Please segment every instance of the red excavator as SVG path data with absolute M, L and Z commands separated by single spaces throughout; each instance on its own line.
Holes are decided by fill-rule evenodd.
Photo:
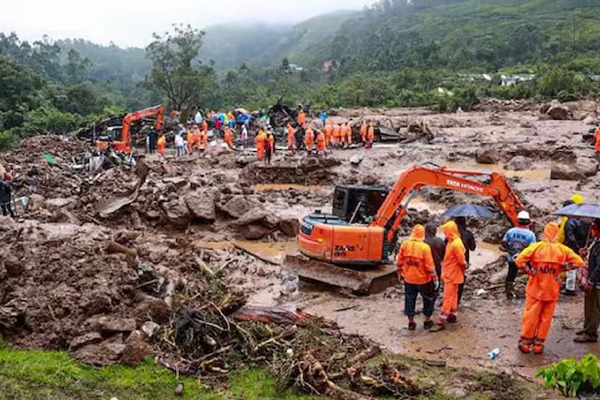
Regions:
M 139 120 L 153 116 L 157 116 L 155 126 L 158 131 L 162 130 L 166 108 L 161 105 L 156 105 L 158 106 L 151 107 L 128 114 L 124 117 L 120 134 L 120 140 L 115 140 L 115 138 L 110 138 L 106 141 L 100 140 L 96 142 L 96 147 L 102 150 L 111 146 L 116 150 L 131 153 L 131 136 L 130 127 L 133 122 Z
M 290 256 L 286 259 L 302 278 L 348 288 L 355 292 L 367 292 L 377 290 L 374 286 L 380 281 L 395 279 L 395 266 L 390 264 L 390 257 L 394 251 L 397 239 L 398 228 L 402 219 L 406 215 L 408 203 L 415 191 L 427 186 L 449 189 L 492 198 L 499 208 L 513 225 L 517 225 L 517 213 L 525 208 L 502 174 L 448 169 L 441 167 L 412 166 L 401 175 L 391 190 L 384 187 L 356 186 L 339 186 L 335 188 L 332 214 L 316 213 L 303 218 L 297 239 L 299 249 L 303 256 Z M 468 177 L 487 177 L 486 183 Z

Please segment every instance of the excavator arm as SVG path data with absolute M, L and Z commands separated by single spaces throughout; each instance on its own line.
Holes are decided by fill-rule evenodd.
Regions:
M 413 190 L 417 190 L 425 186 L 438 187 L 492 198 L 510 222 L 516 226 L 518 212 L 525 208 L 516 194 L 511 188 L 503 175 L 496 173 L 488 173 L 473 171 L 456 170 L 444 168 L 429 168 L 422 166 L 414 166 L 404 172 L 398 179 L 370 225 L 374 227 L 381 227 L 387 230 L 387 239 L 389 243 L 393 241 L 402 219 L 406 214 L 406 208 L 401 204 Z M 476 180 L 468 179 L 468 177 L 480 177 L 485 176 L 490 178 L 489 183 L 483 183 Z
M 121 143 L 124 143 L 125 148 L 130 150 L 129 144 L 131 140 L 130 126 L 132 122 L 145 118 L 157 115 L 156 125 L 156 129 L 160 131 L 162 130 L 166 108 L 161 105 L 156 106 L 137 111 L 126 115 L 123 121 L 123 127 L 121 135 Z

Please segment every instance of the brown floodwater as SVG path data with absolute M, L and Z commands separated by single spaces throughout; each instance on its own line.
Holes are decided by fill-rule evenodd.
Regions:
M 488 172 L 497 172 L 509 177 L 519 177 L 529 179 L 539 180 L 550 179 L 551 172 L 550 168 L 545 168 L 532 170 L 516 171 L 512 171 L 504 169 L 504 165 L 500 164 L 482 164 L 471 162 L 447 162 L 443 166 L 454 169 L 461 169 Z

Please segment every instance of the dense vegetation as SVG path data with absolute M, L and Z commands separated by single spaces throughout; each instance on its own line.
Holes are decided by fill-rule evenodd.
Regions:
M 592 76 L 600 74 L 600 4 L 595 0 L 383 0 L 361 12 L 329 14 L 306 21 L 290 29 L 282 26 L 234 28 L 213 27 L 207 34 L 193 27 L 175 27 L 172 33 L 155 37 L 146 49 L 122 49 L 115 46 L 101 46 L 81 40 L 23 42 L 14 34 L 0 34 L 0 147 L 21 136 L 47 132 L 66 132 L 101 115 L 140 108 L 163 102 L 174 109 L 243 107 L 251 109 L 268 108 L 282 95 L 290 104 L 309 103 L 315 108 L 365 106 L 436 106 L 441 109 L 468 108 L 480 95 L 507 98 L 569 99 L 596 93 L 599 88 Z M 500 74 L 535 73 L 536 80 L 509 87 L 500 86 Z M 330 68 L 322 68 L 326 61 Z

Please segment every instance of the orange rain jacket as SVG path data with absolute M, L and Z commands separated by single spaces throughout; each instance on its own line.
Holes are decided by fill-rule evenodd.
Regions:
M 361 137 L 364 143 L 366 141 L 367 137 L 367 126 L 366 122 L 363 121 L 361 125 L 360 131 Z
M 287 136 L 288 148 L 293 148 L 294 146 L 295 131 L 291 124 L 289 124 L 287 126 L 287 130 L 288 134 Z
M 529 296 L 541 301 L 558 301 L 561 283 L 560 274 L 566 270 L 583 267 L 585 265 L 583 259 L 572 250 L 566 246 L 558 243 L 559 227 L 557 223 L 553 222 L 546 225 L 543 235 L 542 241 L 531 245 L 522 251 L 515 261 L 518 267 L 524 269 L 530 276 L 526 291 Z
M 455 284 L 459 284 L 464 283 L 464 274 L 467 264 L 465 256 L 466 251 L 460 236 L 458 228 L 454 221 L 450 221 L 440 227 L 445 236 L 447 241 L 446 251 L 442 265 L 442 277 L 443 281 Z
M 421 225 L 415 225 L 409 240 L 403 242 L 399 251 L 397 258 L 398 273 L 406 283 L 416 285 L 422 285 L 432 281 L 437 281 L 437 277 L 434 263 L 431 251 L 430 246 L 424 242 L 425 234 L 425 228 Z
M 308 150 L 311 150 L 313 146 L 314 140 L 314 133 L 313 129 L 309 127 L 306 131 L 305 134 L 304 142 Z
M 595 150 L 596 152 L 600 152 L 600 127 L 598 127 L 595 131 Z
M 368 142 L 374 142 L 375 136 L 374 125 L 371 123 L 368 128 L 368 133 L 367 138 Z
M 304 112 L 305 111 L 300 111 L 300 112 L 297 117 L 297 121 L 299 125 L 303 127 L 305 125 L 306 121 L 306 116 Z
M 318 130 L 317 135 L 317 150 L 320 151 L 325 151 L 326 149 L 326 139 L 324 133 L 320 130 Z

